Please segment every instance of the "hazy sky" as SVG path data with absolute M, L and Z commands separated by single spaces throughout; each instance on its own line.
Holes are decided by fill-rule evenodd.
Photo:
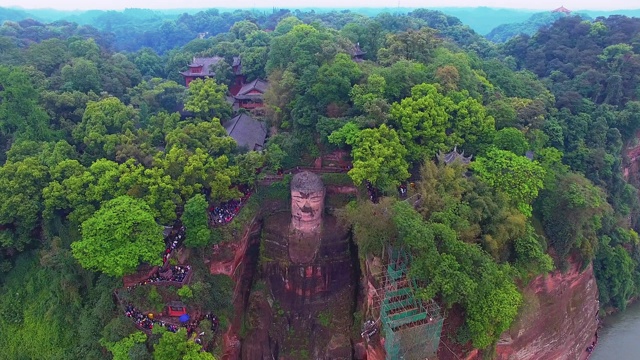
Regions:
M 85 9 L 109 9 L 142 8 L 160 9 L 175 8 L 211 8 L 215 7 L 234 8 L 250 8 L 254 7 L 267 8 L 275 7 L 295 9 L 305 7 L 395 7 L 399 5 L 405 7 L 475 7 L 482 6 L 507 8 L 542 9 L 553 9 L 563 5 L 572 10 L 590 9 L 596 10 L 635 9 L 640 8 L 640 0 L 543 0 L 523 1 L 519 2 L 514 0 L 361 0 L 219 0 L 204 1 L 200 0 L 106 0 L 100 1 L 72 0 L 0 0 L 0 6 L 18 6 L 24 8 L 52 8 L 64 10 Z

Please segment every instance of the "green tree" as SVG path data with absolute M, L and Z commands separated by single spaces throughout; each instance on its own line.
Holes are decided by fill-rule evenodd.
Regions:
M 153 49 L 149 48 L 141 48 L 134 56 L 133 61 L 143 76 L 158 77 L 163 77 L 164 71 L 162 64 L 162 59 Z
M 35 231 L 40 222 L 40 215 L 43 208 L 42 199 L 42 191 L 49 179 L 47 168 L 34 157 L 29 157 L 23 160 L 14 162 L 8 162 L 0 168 L 0 194 L 3 200 L 0 204 L 0 222 L 3 226 L 1 233 L 0 249 L 12 251 L 17 250 L 22 251 L 29 242 L 36 237 Z
M 377 204 L 370 201 L 351 202 L 339 213 L 352 227 L 353 234 L 359 250 L 364 254 L 372 254 L 378 256 L 383 254 L 385 245 L 396 236 L 397 231 L 393 219 L 393 211 L 390 210 L 395 201 L 392 197 L 384 197 Z
M 111 276 L 122 276 L 134 272 L 141 262 L 146 262 L 157 265 L 162 261 L 160 255 L 164 248 L 162 229 L 155 221 L 149 207 L 144 201 L 135 199 L 128 196 L 120 196 L 103 204 L 99 210 L 82 224 L 82 240 L 74 242 L 71 246 L 73 255 L 84 268 L 100 271 Z
M 96 102 L 90 101 L 87 105 L 82 118 L 82 122 L 75 127 L 73 131 L 73 135 L 74 139 L 83 145 L 85 152 L 96 158 L 103 157 L 115 159 L 116 147 L 120 140 L 121 135 L 128 130 L 133 131 L 135 126 L 138 122 L 138 113 L 131 106 L 127 106 L 115 97 L 109 97 Z
M 409 165 L 405 159 L 407 152 L 406 148 L 401 144 L 397 133 L 383 124 L 378 128 L 361 130 L 357 135 L 347 140 L 347 144 L 352 146 L 353 167 L 348 174 L 356 184 L 361 184 L 365 181 L 370 181 L 373 185 L 381 188 L 396 187 L 410 176 L 408 169 Z
M 214 156 L 229 154 L 236 146 L 235 140 L 228 135 L 220 123 L 220 119 L 214 118 L 210 121 L 204 121 L 195 123 L 184 122 L 179 124 L 177 128 L 166 134 L 166 148 L 178 147 L 186 149 L 192 152 L 199 148 Z
M 268 147 L 267 145 L 266 162 L 267 164 L 272 171 L 277 171 L 283 167 L 283 163 L 288 154 L 276 143 L 269 143 Z
M 593 264 L 596 277 L 598 283 L 599 297 L 602 304 L 610 304 L 620 309 L 625 309 L 629 299 L 638 292 L 638 284 L 633 280 L 637 278 L 637 262 L 633 260 L 629 254 L 622 245 L 612 245 L 612 239 L 608 236 L 601 237 L 601 244 Z
M 543 194 L 542 200 L 542 219 L 546 233 L 551 245 L 562 260 L 574 249 L 579 251 L 584 260 L 588 261 L 594 257 L 598 243 L 597 232 L 601 229 L 603 217 L 612 211 L 611 207 L 607 202 L 606 194 L 603 190 L 592 183 L 581 174 L 570 172 L 559 176 L 555 188 Z
M 15 138 L 19 138 L 31 140 L 47 140 L 52 136 L 49 126 L 49 117 L 39 104 L 39 92 L 34 86 L 28 74 L 18 68 L 9 68 L 4 66 L 0 66 L 0 133 L 5 139 L 12 140 Z
M 393 206 L 395 224 L 398 230 L 399 241 L 413 254 L 410 275 L 421 283 L 417 295 L 426 300 L 439 295 L 448 307 L 458 302 L 465 310 L 465 326 L 469 332 L 474 347 L 486 348 L 498 340 L 501 334 L 508 329 L 518 313 L 518 309 L 522 301 L 522 297 L 510 276 L 511 268 L 495 263 L 490 256 L 474 244 L 464 243 L 457 238 L 455 231 L 444 224 L 425 223 L 417 212 L 407 202 L 398 202 Z
M 260 171 L 265 166 L 266 156 L 258 152 L 254 151 L 251 151 L 244 154 L 239 155 L 235 157 L 235 162 L 239 169 L 239 176 L 238 174 L 237 182 L 241 184 L 252 185 L 257 181 L 260 175 Z
M 165 154 L 159 156 L 155 159 L 157 166 L 163 170 L 165 174 L 169 176 L 174 187 L 184 201 L 199 193 L 205 188 L 211 190 L 210 199 L 213 201 L 225 201 L 230 199 L 239 197 L 239 192 L 231 186 L 238 175 L 239 169 L 235 166 L 229 166 L 229 161 L 226 155 L 219 156 L 214 158 L 207 153 L 202 149 L 198 148 L 192 153 L 184 149 L 174 146 Z
M 536 161 L 532 161 L 523 156 L 519 156 L 509 151 L 496 149 L 492 149 L 484 156 L 479 157 L 471 164 L 471 168 L 478 177 L 490 186 L 505 194 L 522 213 L 527 216 L 531 216 L 532 212 L 531 202 L 538 196 L 539 190 L 543 189 L 543 180 L 545 176 L 545 171 Z
M 196 79 L 190 83 L 185 104 L 184 109 L 192 112 L 204 120 L 216 117 L 222 119 L 228 119 L 231 115 L 232 109 L 226 98 L 227 86 L 223 84 L 218 84 L 215 79 L 208 78 L 206 79 Z
M 377 74 L 372 74 L 367 79 L 367 83 L 362 85 L 358 84 L 354 85 L 350 93 L 350 98 L 354 105 L 354 107 L 376 122 L 376 125 L 383 123 L 386 119 L 390 106 L 384 96 L 385 90 L 387 86 L 385 78 Z
M 484 149 L 484 145 L 491 142 L 494 129 L 494 119 L 486 114 L 484 107 L 477 101 L 464 92 L 452 92 L 447 96 L 441 94 L 435 86 L 430 84 L 422 84 L 413 87 L 411 97 L 403 99 L 400 103 L 394 103 L 391 108 L 390 115 L 390 122 L 398 130 L 398 134 L 402 142 L 407 148 L 411 161 L 417 162 L 432 158 L 440 151 L 448 151 L 456 145 L 463 146 L 474 153 Z
M 234 23 L 229 30 L 235 37 L 236 39 L 245 41 L 249 35 L 254 32 L 259 31 L 258 26 L 254 23 L 248 20 L 244 20 Z
M 393 104 L 390 112 L 391 122 L 398 130 L 398 135 L 407 150 L 412 161 L 420 161 L 434 157 L 439 150 L 445 151 L 456 144 L 448 144 L 446 131 L 450 124 L 451 119 L 447 109 L 454 106 L 453 101 L 439 92 L 435 86 L 428 84 L 414 86 L 411 91 L 412 95 L 398 103 Z
M 174 333 L 165 330 L 161 327 L 154 328 L 154 334 L 158 332 L 155 329 L 161 329 L 160 332 L 162 335 L 158 343 L 154 347 L 154 360 L 215 360 L 215 358 L 209 353 L 202 351 L 201 345 L 196 344 L 193 340 L 187 339 L 186 330 L 183 328 Z
M 68 64 L 61 69 L 61 75 L 64 82 L 63 88 L 68 91 L 79 91 L 85 93 L 92 91 L 96 93 L 99 93 L 101 89 L 101 81 L 99 71 L 97 65 L 92 61 L 82 58 L 75 58 Z
M 29 64 L 34 66 L 38 70 L 42 71 L 45 75 L 50 76 L 63 64 L 69 59 L 70 55 L 64 41 L 58 38 L 42 40 L 41 42 L 32 44 L 28 49 L 26 58 Z
M 511 127 L 506 127 L 496 132 L 496 134 L 493 143 L 496 147 L 502 150 L 507 150 L 512 152 L 517 155 L 523 156 L 529 149 L 529 145 L 523 133 L 519 130 L 515 128 Z
M 384 48 L 379 49 L 377 55 L 379 61 L 385 65 L 391 65 L 396 62 L 402 60 L 412 60 L 427 64 L 431 58 L 433 50 L 438 47 L 441 41 L 437 35 L 437 31 L 428 27 L 423 27 L 418 30 L 410 29 L 407 31 L 387 35 Z
M 278 36 L 283 35 L 287 33 L 293 29 L 296 25 L 300 25 L 304 23 L 296 17 L 294 16 L 288 16 L 279 21 L 276 27 L 275 26 L 274 34 Z
M 342 104 L 346 103 L 353 84 L 357 82 L 361 76 L 362 72 L 356 63 L 346 54 L 341 53 L 336 55 L 333 61 L 323 64 L 318 70 L 317 82 L 311 89 L 311 91 L 323 107 L 333 103 Z
M 208 208 L 208 204 L 203 194 L 197 194 L 188 200 L 185 205 L 183 214 L 181 219 L 186 231 L 185 245 L 192 247 L 203 247 L 209 245 L 212 240 L 212 234 L 210 228 L 207 214 Z
M 147 337 L 144 332 L 138 331 L 114 343 L 107 342 L 101 341 L 102 345 L 106 347 L 112 354 L 114 360 L 130 360 L 129 351 L 137 344 L 143 343 L 146 341 Z

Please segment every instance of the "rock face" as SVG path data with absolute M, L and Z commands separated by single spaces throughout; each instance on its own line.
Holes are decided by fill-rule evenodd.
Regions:
M 258 354 L 256 358 L 265 358 L 265 349 L 270 348 L 272 358 L 297 360 L 302 358 L 325 359 L 352 359 L 352 351 L 349 328 L 355 307 L 355 273 L 349 245 L 349 234 L 332 216 L 325 216 L 318 232 L 304 233 L 289 225 L 291 221 L 291 212 L 282 212 L 267 217 L 264 221 L 260 259 L 262 280 L 266 286 L 266 292 L 272 299 L 271 309 L 267 309 L 256 301 L 250 301 L 250 307 L 263 307 L 256 314 L 271 313 L 270 318 L 263 321 L 251 331 L 243 345 L 243 359 L 250 359 L 249 353 Z
M 317 359 L 352 359 L 352 350 L 350 331 L 355 304 L 356 294 L 354 285 L 356 278 L 349 231 L 332 216 L 324 216 L 325 187 L 318 175 L 304 171 L 295 175 L 291 182 L 291 210 L 272 213 L 264 218 L 260 242 L 259 257 L 260 269 L 257 281 L 247 291 L 249 295 L 248 310 L 244 315 L 248 330 L 241 347 L 241 359 L 273 359 L 294 360 L 310 358 Z
M 565 359 L 570 360 L 587 358 L 586 348 L 594 341 L 598 325 L 597 316 L 599 305 L 597 300 L 598 294 L 596 283 L 591 265 L 581 273 L 575 263 L 567 273 L 555 272 L 546 276 L 538 276 L 524 289 L 524 303 L 519 317 L 510 330 L 503 335 L 497 347 L 497 358 L 502 360 Z

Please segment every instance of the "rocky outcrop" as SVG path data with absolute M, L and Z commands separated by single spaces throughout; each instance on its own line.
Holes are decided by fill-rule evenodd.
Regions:
M 510 330 L 504 334 L 497 346 L 497 358 L 502 360 L 565 359 L 570 360 L 587 358 L 586 348 L 592 343 L 598 326 L 597 313 L 599 308 L 596 282 L 591 265 L 585 270 L 581 272 L 578 264 L 573 264 L 570 270 L 565 273 L 557 272 L 544 276 L 537 276 L 523 291 L 524 301 L 520 314 Z
M 249 256 L 250 248 L 257 248 L 259 241 L 259 233 L 261 225 L 257 217 L 254 217 L 245 230 L 242 237 L 233 242 L 219 244 L 213 247 L 213 251 L 209 258 L 206 262 L 209 268 L 210 273 L 216 275 L 226 275 L 232 278 L 235 283 L 233 305 L 234 303 L 234 316 L 227 331 L 222 336 L 224 351 L 222 358 L 224 360 L 239 359 L 241 355 L 241 342 L 238 334 L 241 328 L 242 315 L 246 309 L 247 298 L 245 295 L 248 291 L 252 283 L 255 264 L 255 256 Z

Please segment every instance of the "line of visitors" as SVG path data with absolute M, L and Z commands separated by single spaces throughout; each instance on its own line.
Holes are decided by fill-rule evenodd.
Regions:
M 212 226 L 219 226 L 227 224 L 232 221 L 239 212 L 241 208 L 244 204 L 249 198 L 252 192 L 248 189 L 241 190 L 244 195 L 239 199 L 233 199 L 226 202 L 222 203 L 217 206 L 212 206 L 209 208 L 211 223 Z
M 163 264 L 165 264 L 171 252 L 181 246 L 184 240 L 185 236 L 185 230 L 184 226 L 180 226 L 177 230 L 172 230 L 170 234 L 164 239 L 165 245 L 165 250 L 163 253 Z
M 366 182 L 366 186 L 370 200 L 374 203 L 378 203 L 380 195 L 378 191 L 373 185 L 372 183 L 367 180 Z
M 131 305 L 127 305 L 125 309 L 125 316 L 132 318 L 136 326 L 140 328 L 145 329 L 152 330 L 154 325 L 166 327 L 168 331 L 173 332 L 178 332 L 178 326 L 173 324 L 168 324 L 163 321 L 150 318 L 149 316 L 143 313 Z
M 406 183 L 402 183 L 398 188 L 399 194 L 399 196 L 403 198 L 407 196 L 407 185 Z
M 143 281 L 135 285 L 127 287 L 127 290 L 130 290 L 137 286 L 166 281 L 169 282 L 177 282 L 182 283 L 187 277 L 191 269 L 191 265 L 177 265 L 171 266 L 165 270 L 160 269 L 150 277 Z

